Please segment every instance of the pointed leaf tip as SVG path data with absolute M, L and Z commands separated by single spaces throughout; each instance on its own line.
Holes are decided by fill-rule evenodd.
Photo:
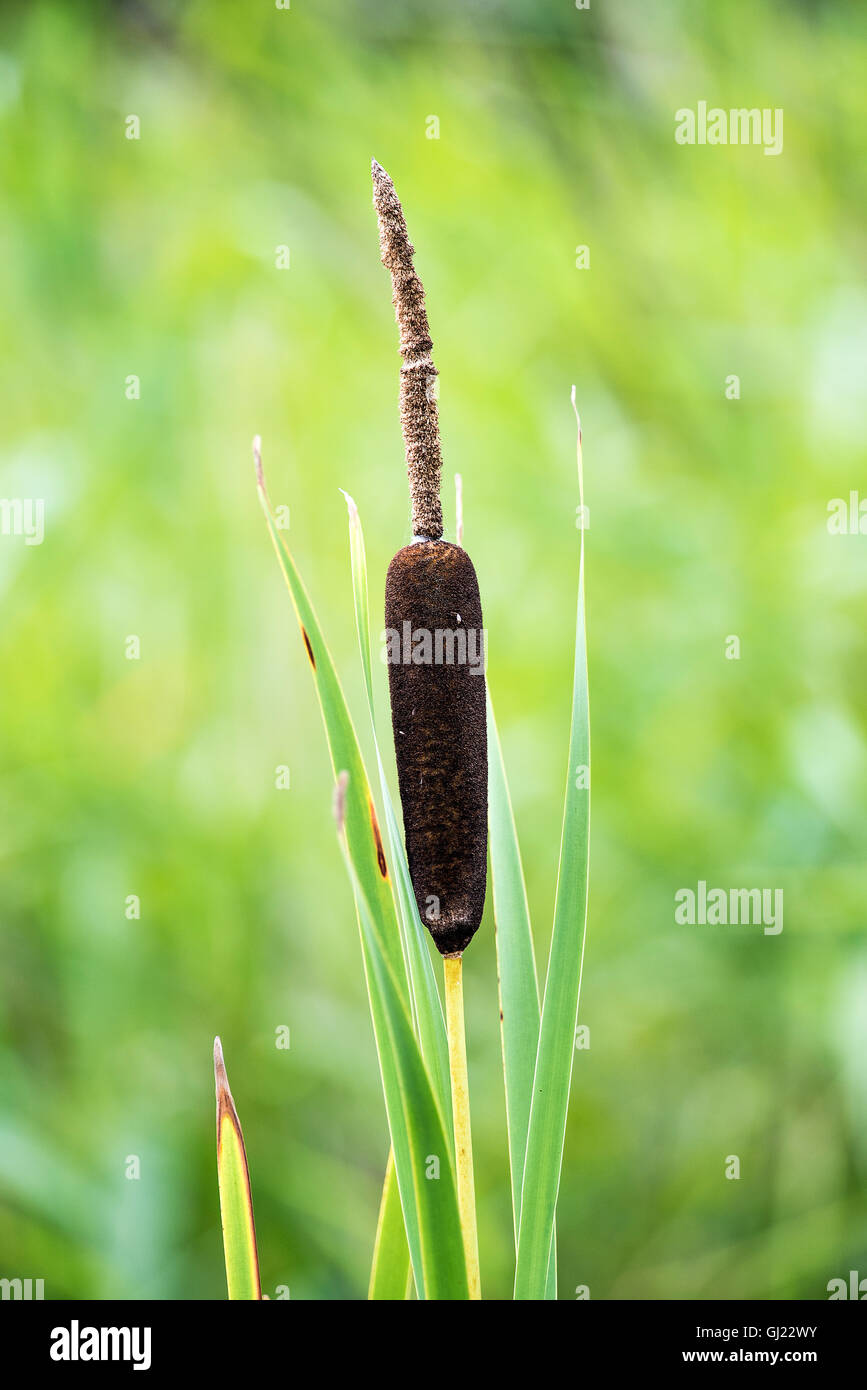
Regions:
M 252 448 L 258 487 L 264 492 L 265 490 L 265 483 L 262 459 L 262 445 L 261 436 L 257 435 L 253 437 Z
M 576 387 L 573 383 L 570 397 L 573 410 L 576 419 L 578 431 L 578 439 L 579 447 L 582 442 L 582 428 L 580 415 L 577 407 L 576 396 Z
M 221 1095 L 229 1090 L 228 1081 L 220 1037 L 216 1036 L 214 1042 L 214 1048 L 213 1052 L 215 1084 L 219 1111 Z
M 227 1114 L 233 1119 L 233 1123 L 238 1124 L 237 1114 L 229 1084 L 220 1037 L 216 1036 L 214 1043 L 214 1069 L 217 1111 L 217 1120 L 218 1138 L 219 1133 L 221 1117 Z

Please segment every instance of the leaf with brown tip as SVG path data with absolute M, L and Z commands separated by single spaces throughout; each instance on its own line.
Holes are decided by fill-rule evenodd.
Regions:
M 230 1300 L 261 1300 L 262 1296 L 249 1172 L 241 1126 L 229 1086 L 220 1040 L 217 1036 L 214 1045 L 214 1062 L 217 1114 L 217 1163 L 228 1295 Z

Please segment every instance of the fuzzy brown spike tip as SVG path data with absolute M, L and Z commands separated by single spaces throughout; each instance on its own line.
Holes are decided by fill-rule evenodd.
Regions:
M 409 239 L 403 211 L 392 180 L 376 159 L 372 161 L 373 202 L 377 214 L 382 262 L 391 274 L 393 304 L 399 329 L 401 357 L 400 412 L 412 506 L 412 534 L 438 540 L 443 532 L 440 486 L 442 462 L 436 393 L 437 372 L 431 356 L 433 346 L 427 315 L 423 285 L 414 267 L 414 248 Z

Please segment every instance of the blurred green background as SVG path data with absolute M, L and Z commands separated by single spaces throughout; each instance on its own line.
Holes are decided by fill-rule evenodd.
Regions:
M 0 23 L 0 290 L 3 306 L 0 496 L 45 499 L 45 543 L 0 536 L 1 679 L 0 1276 L 45 1278 L 46 1298 L 223 1298 L 210 1049 L 219 1031 L 249 1150 L 265 1291 L 319 1299 L 364 1297 L 387 1140 L 351 897 L 332 830 L 330 768 L 307 662 L 256 499 L 249 440 L 261 431 L 272 499 L 291 508 L 290 537 L 369 750 L 351 600 L 344 487 L 356 497 L 365 524 L 375 633 L 386 563 L 410 534 L 397 402 L 397 335 L 369 196 L 372 155 L 395 177 L 428 295 L 441 387 L 448 527 L 453 528 L 452 472 L 464 474 L 467 543 L 480 574 L 497 706 L 543 970 L 553 901 L 569 716 L 577 554 L 573 381 L 584 425 L 594 772 L 590 917 L 581 1011 L 592 1045 L 577 1054 L 559 1210 L 560 1297 L 588 1284 L 592 1298 L 825 1298 L 828 1279 L 867 1269 L 867 942 L 865 935 L 865 537 L 828 533 L 827 502 L 865 487 L 858 388 L 864 349 L 865 36 L 851 4 L 538 2 L 213 4 L 67 5 L 5 5 Z M 483 1285 L 488 1298 L 510 1295 L 513 1257 L 491 905 L 465 966 Z M 784 152 L 676 145 L 674 111 L 708 105 L 784 108 Z M 784 931 L 676 925 L 673 893 L 697 884 L 785 889 Z M 726 1156 L 740 1157 L 741 1179 L 725 1179 Z

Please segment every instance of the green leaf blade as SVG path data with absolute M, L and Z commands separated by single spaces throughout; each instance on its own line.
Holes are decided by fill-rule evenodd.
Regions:
M 214 1061 L 217 1110 L 217 1164 L 228 1296 L 230 1300 L 261 1300 L 262 1296 L 249 1171 L 240 1123 L 229 1086 L 220 1041 L 217 1037 L 214 1047 Z
M 539 992 L 530 915 L 519 845 L 499 736 L 489 691 L 488 698 L 489 806 L 489 832 L 500 1008 L 500 1023 L 515 1243 L 517 1249 L 519 1234 L 522 1184 L 540 1025 Z M 546 1299 L 556 1299 L 556 1231 L 552 1232 Z
M 515 1299 L 541 1299 L 545 1297 L 562 1161 L 574 1052 L 587 917 L 589 854 L 590 796 L 589 786 L 590 733 L 584 590 L 584 532 L 581 528 L 573 696 L 568 770 L 553 928 L 542 1010 L 523 1178 L 515 1288 Z M 579 482 L 583 518 L 583 482 L 581 463 L 579 422 Z
M 521 1190 L 539 1033 L 540 1011 L 537 977 L 529 911 L 518 842 L 493 706 L 488 695 L 489 830 L 501 1021 L 501 1030 L 514 1223 L 516 1238 L 519 1226 Z
M 407 1299 L 411 1285 L 411 1267 L 393 1153 L 390 1149 L 387 1163 L 377 1228 L 368 1294 L 369 1301 L 401 1301 Z
M 342 831 L 342 808 L 337 814 L 345 863 L 354 888 L 364 942 L 376 1038 L 400 1195 L 419 1298 L 439 1300 L 465 1300 L 470 1297 L 452 1157 L 443 1119 L 408 1012 L 396 984 L 375 920 L 353 866 Z M 338 793 L 338 807 L 345 780 L 341 775 Z M 416 1267 L 414 1248 L 417 1241 L 420 1267 Z M 438 1160 L 437 1171 L 432 1171 L 432 1160 Z
M 364 891 L 382 934 L 385 949 L 404 998 L 408 1003 L 408 988 L 390 874 L 367 775 L 354 726 L 333 661 L 308 594 L 272 510 L 265 485 L 257 441 L 254 447 L 259 494 L 270 536 L 296 612 L 323 719 L 333 770 L 345 769 L 349 775 L 346 814 L 346 837 L 350 853 Z

